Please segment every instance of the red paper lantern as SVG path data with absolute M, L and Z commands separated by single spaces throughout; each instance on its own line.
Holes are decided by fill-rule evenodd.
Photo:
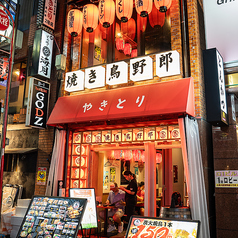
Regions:
M 121 25 L 121 32 L 126 35 L 133 40 L 134 40 L 136 31 L 136 24 L 134 19 L 132 18 L 130 19 L 129 20 L 129 21 L 125 23 L 122 22 Z
M 127 43 L 126 42 L 124 49 L 124 53 L 126 56 L 130 56 L 132 51 L 132 48 L 131 44 Z
M 123 38 L 116 38 L 116 47 L 118 51 L 123 52 L 125 44 L 125 42 Z
M 133 156 L 133 160 L 136 162 L 140 161 L 139 160 L 139 151 L 137 150 L 133 150 L 133 154 L 132 152 Z
M 152 11 L 153 1 L 154 0 L 135 0 L 135 7 L 138 14 L 142 17 L 147 17 L 150 12 Z
M 156 153 L 156 163 L 161 163 L 162 161 L 162 154 L 160 153 Z
M 124 150 L 124 159 L 128 161 L 132 159 L 132 151 L 130 150 Z
M 113 0 L 100 0 L 98 7 L 99 11 L 99 20 L 103 27 L 107 28 L 114 22 L 115 16 L 115 4 Z
M 114 150 L 114 158 L 118 160 L 119 159 L 121 158 L 121 150 Z
M 131 55 L 132 58 L 135 57 L 139 56 L 138 55 L 137 49 L 133 49 Z
M 116 0 L 116 12 L 117 18 L 123 22 L 126 22 L 131 18 L 133 10 L 133 0 Z
M 165 19 L 165 14 L 161 12 L 155 7 L 153 7 L 151 14 L 149 16 L 149 20 L 151 27 L 160 26 L 162 27 L 164 25 Z
M 145 151 L 141 151 L 140 161 L 145 162 Z
M 83 7 L 83 25 L 86 30 L 86 31 L 90 33 L 94 31 L 98 25 L 98 16 L 99 14 L 97 6 L 96 6 L 92 4 L 88 4 Z
M 142 32 L 145 32 L 147 25 L 147 18 L 145 17 L 138 16 L 139 19 L 140 29 Z M 150 13 L 149 17 L 151 15 Z
M 170 7 L 172 3 L 172 0 L 154 0 L 155 7 L 161 12 L 166 12 Z
M 76 36 L 81 33 L 82 29 L 83 15 L 83 14 L 80 10 L 76 9 L 73 9 L 68 12 L 67 21 L 67 27 L 68 31 L 71 35 L 75 37 Z

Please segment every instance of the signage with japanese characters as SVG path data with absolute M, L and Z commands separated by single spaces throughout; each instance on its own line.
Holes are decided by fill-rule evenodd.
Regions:
M 156 75 L 160 77 L 164 77 L 176 75 L 180 74 L 180 56 L 178 52 L 176 51 L 170 51 L 168 52 L 164 52 L 156 55 Z
M 111 85 L 123 84 L 128 82 L 128 65 L 127 63 L 122 61 L 123 62 L 118 62 L 110 64 L 109 63 L 106 67 L 107 70 L 106 75 L 106 84 Z
M 238 186 L 238 170 L 223 170 L 221 171 L 215 171 L 215 186 L 218 188 L 237 188 Z
M 101 66 L 96 67 L 90 68 L 85 69 L 85 88 L 91 89 L 105 86 L 105 68 Z
M 130 219 L 127 230 L 125 238 L 146 237 L 159 237 L 163 238 L 184 237 L 189 237 L 198 238 L 199 236 L 199 229 L 200 223 L 199 221 L 189 220 L 182 220 L 166 219 L 151 217 L 132 216 Z
M 8 66 L 9 68 L 8 58 L 3 57 L 5 58 L 0 57 L 0 81 L 2 81 L 7 80 L 8 74 Z
M 56 9 L 57 7 L 57 0 L 45 0 L 44 13 L 43 24 L 54 30 L 55 26 Z
M 38 128 L 46 128 L 46 122 L 48 114 L 49 95 L 50 89 L 50 84 L 47 82 L 31 77 L 30 80 L 28 98 L 27 110 L 26 119 L 26 126 L 30 126 Z
M 223 64 L 223 60 L 220 54 L 215 47 L 214 49 L 203 50 L 204 72 L 205 84 L 206 100 L 207 116 L 207 120 L 215 126 L 228 125 L 227 108 L 227 103 L 225 85 L 224 71 Z
M 71 92 L 84 90 L 84 72 L 80 70 L 76 71 L 74 71 L 66 73 L 65 80 L 65 86 L 64 90 L 68 92 Z
M 153 61 L 151 57 L 149 56 L 145 56 L 147 57 L 138 58 L 134 58 L 130 60 L 130 79 L 133 81 L 137 81 L 148 80 L 153 78 Z
M 8 26 L 9 28 L 10 22 L 10 21 L 7 13 L 1 9 L 0 10 L 0 31 L 4 31 L 7 30 Z
M 50 79 L 51 71 L 52 60 L 53 40 L 54 36 L 41 29 L 40 29 L 35 32 L 34 44 L 33 46 L 32 61 L 31 76 L 35 76 L 40 78 L 43 79 Z

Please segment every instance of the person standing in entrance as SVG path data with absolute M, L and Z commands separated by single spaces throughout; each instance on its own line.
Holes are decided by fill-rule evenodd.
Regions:
M 137 190 L 137 183 L 132 174 L 131 171 L 124 171 L 123 175 L 128 182 L 129 180 L 129 183 L 127 187 L 126 188 L 122 186 L 119 187 L 121 190 L 125 192 L 125 197 L 126 205 L 125 212 L 127 216 L 127 220 L 128 222 L 131 216 L 136 214 L 135 209 L 135 208 L 137 201 L 137 196 L 136 198 Z

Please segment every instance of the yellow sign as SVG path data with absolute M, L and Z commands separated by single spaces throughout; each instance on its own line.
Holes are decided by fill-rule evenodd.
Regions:
M 37 179 L 37 184 L 40 185 L 45 185 L 46 183 L 46 172 L 47 168 L 39 167 L 38 166 Z

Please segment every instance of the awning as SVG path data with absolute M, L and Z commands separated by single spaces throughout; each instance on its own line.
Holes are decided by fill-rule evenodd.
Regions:
M 64 124 L 79 123 L 91 121 L 103 121 L 119 119 L 134 118 L 149 116 L 172 114 L 179 115 L 183 115 L 187 114 L 193 116 L 195 115 L 194 98 L 193 81 L 192 77 L 166 82 L 136 86 L 91 93 L 72 96 L 60 97 L 57 101 L 53 110 L 48 120 L 47 125 L 52 126 L 63 126 Z

